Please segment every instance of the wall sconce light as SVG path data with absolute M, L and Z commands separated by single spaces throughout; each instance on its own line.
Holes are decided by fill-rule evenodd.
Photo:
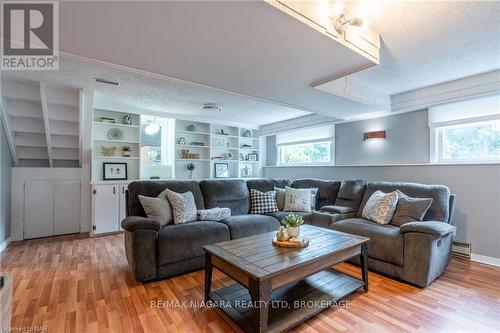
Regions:
M 372 131 L 370 132 L 365 132 L 364 135 L 364 141 L 368 140 L 379 139 L 385 139 L 386 137 L 386 131 Z

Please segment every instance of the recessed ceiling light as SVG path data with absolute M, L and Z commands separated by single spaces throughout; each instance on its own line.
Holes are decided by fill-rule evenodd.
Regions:
M 217 111 L 215 112 L 220 112 L 222 110 L 220 106 L 214 103 L 206 103 L 201 107 L 201 111 L 212 112 Z

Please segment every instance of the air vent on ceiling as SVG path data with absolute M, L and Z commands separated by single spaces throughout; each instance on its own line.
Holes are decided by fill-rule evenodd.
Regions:
M 101 83 L 112 85 L 118 86 L 119 84 L 120 83 L 116 82 L 100 78 L 95 78 L 95 81 Z
M 221 111 L 222 110 L 220 106 L 216 104 L 212 103 L 206 103 L 201 107 L 201 111 L 212 112 L 216 111 L 217 112 Z

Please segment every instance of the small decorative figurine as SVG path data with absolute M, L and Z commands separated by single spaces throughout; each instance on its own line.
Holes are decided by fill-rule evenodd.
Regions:
M 123 116 L 122 120 L 123 124 L 128 125 L 132 125 L 132 119 L 130 115 L 127 115 Z
M 289 239 L 289 237 L 286 228 L 284 226 L 280 226 L 277 232 L 276 237 L 278 241 L 285 241 Z

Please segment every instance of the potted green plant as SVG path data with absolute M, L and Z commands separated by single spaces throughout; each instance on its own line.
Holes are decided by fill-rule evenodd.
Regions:
M 303 218 L 301 216 L 291 213 L 285 217 L 282 221 L 283 225 L 285 225 L 287 229 L 288 236 L 291 237 L 298 237 L 300 234 L 300 227 L 304 222 Z
M 131 147 L 127 146 L 124 146 L 122 147 L 123 157 L 130 157 L 131 155 L 131 149 L 132 151 Z

